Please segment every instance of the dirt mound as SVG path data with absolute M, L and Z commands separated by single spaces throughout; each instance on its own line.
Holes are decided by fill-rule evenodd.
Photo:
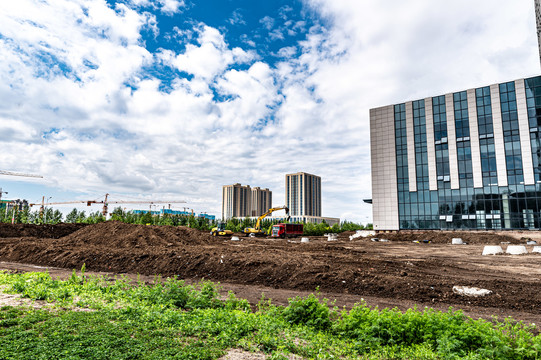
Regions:
M 416 241 L 428 240 L 432 243 L 439 244 L 450 244 L 453 238 L 460 238 L 465 242 L 471 244 L 489 244 L 498 245 L 502 242 L 508 242 L 512 244 L 522 244 L 526 242 L 517 239 L 509 235 L 493 232 L 471 231 L 466 232 L 464 231 L 401 231 L 397 233 L 379 234 L 376 236 L 381 239 L 387 239 L 393 241 Z
M 185 227 L 140 225 L 128 224 L 115 221 L 107 221 L 109 222 L 100 223 L 87 226 L 62 238 L 61 240 L 63 245 L 83 246 L 95 246 L 113 248 L 135 248 L 162 247 L 186 245 L 192 245 L 209 243 L 212 238 L 210 234 L 202 232 L 198 230 Z
M 45 225 L 23 224 L 8 224 L 0 223 L 0 238 L 27 237 L 47 238 L 54 239 L 62 238 L 87 226 L 87 224 L 76 224 L 62 223 L 54 225 Z
M 372 242 L 369 238 L 350 241 L 344 233 L 338 240 L 329 242 L 325 237 L 309 236 L 310 243 L 301 243 L 299 239 L 272 239 L 243 237 L 238 241 L 230 241 L 230 237 L 214 238 L 208 232 L 182 227 L 134 225 L 111 221 L 99 224 L 83 226 L 62 238 L 44 237 L 43 234 L 58 234 L 60 230 L 52 230 L 47 226 L 34 227 L 5 226 L 4 235 L 14 233 L 13 237 L 0 237 L 0 260 L 45 266 L 52 266 L 70 269 L 80 269 L 84 263 L 88 270 L 149 275 L 160 274 L 166 276 L 177 275 L 182 278 L 198 278 L 278 288 L 313 291 L 318 287 L 323 291 L 381 297 L 428 303 L 438 303 L 451 305 L 493 307 L 525 311 L 541 315 L 541 288 L 538 253 L 519 256 L 481 256 L 483 243 L 524 242 L 505 233 L 432 231 L 401 232 L 397 234 L 378 234 L 379 239 L 386 238 L 392 242 Z M 494 295 L 481 298 L 462 298 L 452 292 L 453 285 L 473 286 L 492 290 Z M 454 246 L 448 245 L 456 236 L 471 244 L 467 246 Z M 429 245 L 412 244 L 412 240 L 431 240 Z M 538 235 L 533 232 L 524 235 Z

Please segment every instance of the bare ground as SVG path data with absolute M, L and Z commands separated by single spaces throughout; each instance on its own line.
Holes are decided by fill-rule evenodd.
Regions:
M 498 245 L 502 242 L 525 243 L 526 238 L 541 239 L 541 235 L 535 232 L 515 233 L 502 233 L 418 232 L 378 235 L 392 241 L 386 242 L 373 242 L 368 239 L 348 240 L 348 234 L 341 234 L 338 241 L 328 242 L 324 237 L 312 237 L 308 244 L 284 240 L 243 238 L 239 241 L 231 241 L 227 238 L 214 238 L 206 233 L 187 228 L 146 226 L 108 222 L 102 224 L 79 226 L 64 224 L 40 228 L 22 226 L 0 225 L 0 269 L 15 271 L 44 271 L 46 267 L 53 276 L 68 277 L 73 269 L 80 269 L 84 263 L 88 270 L 109 275 L 126 274 L 133 277 L 141 273 L 147 281 L 152 281 L 154 275 L 171 276 L 175 275 L 193 282 L 202 278 L 221 282 L 225 292 L 230 290 L 255 305 L 263 293 L 277 304 L 287 304 L 287 299 L 299 295 L 304 296 L 319 288 L 322 296 L 336 301 L 336 305 L 350 307 L 363 299 L 371 306 L 407 308 L 429 306 L 442 311 L 451 307 L 463 309 L 469 316 L 486 318 L 511 316 L 529 323 L 541 323 L 541 254 L 481 256 L 483 246 L 487 244 Z M 452 292 L 453 285 L 473 286 L 492 290 L 493 294 L 480 298 L 461 297 Z M 462 237 L 469 245 L 449 245 L 452 237 Z M 426 245 L 422 240 L 431 240 Z

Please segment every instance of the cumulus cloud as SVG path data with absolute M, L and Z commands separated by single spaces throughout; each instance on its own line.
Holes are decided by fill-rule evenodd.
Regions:
M 175 55 L 171 52 L 163 52 L 161 59 L 180 70 L 204 79 L 211 79 L 224 71 L 230 65 L 234 63 L 245 63 L 249 62 L 255 58 L 254 54 L 237 47 L 232 49 L 228 48 L 223 36 L 217 29 L 201 24 L 197 29 L 198 36 L 197 40 L 199 44 L 187 44 L 185 53 Z

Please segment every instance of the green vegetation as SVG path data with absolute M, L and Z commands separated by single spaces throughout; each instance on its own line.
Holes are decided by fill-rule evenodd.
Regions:
M 52 279 L 47 273 L 10 274 L 0 271 L 0 284 L 4 292 L 19 294 L 27 298 L 45 300 L 51 305 L 40 309 L 6 306 L 0 308 L 0 359 L 47 359 L 58 358 L 81 359 L 215 359 L 223 355 L 230 347 L 270 354 L 272 359 L 284 359 L 293 354 L 306 358 L 323 359 L 354 358 L 371 359 L 538 359 L 541 354 L 541 336 L 531 333 L 534 328 L 510 321 L 496 322 L 469 319 L 459 311 L 440 312 L 429 309 L 422 310 L 412 309 L 407 311 L 371 309 L 362 302 L 349 311 L 328 307 L 326 300 L 320 301 L 317 296 L 291 299 L 288 307 L 276 306 L 263 297 L 254 312 L 245 300 L 238 299 L 231 293 L 227 299 L 219 299 L 218 285 L 206 281 L 194 286 L 177 279 L 161 280 L 158 276 L 150 286 L 139 281 L 131 284 L 126 278 L 111 279 L 85 275 L 83 268 L 81 276 L 75 273 L 67 280 Z
M 13 219 L 14 223 L 33 224 L 57 224 L 62 222 L 71 223 L 79 223 L 94 224 L 107 221 L 100 211 L 92 212 L 87 215 L 85 211 L 79 211 L 75 208 L 64 218 L 62 212 L 45 207 L 42 214 L 39 210 L 31 211 L 27 206 L 21 211 L 11 211 L 7 213 L 4 211 L 0 211 L 0 223 L 11 223 Z M 111 214 L 111 220 L 119 221 L 130 224 L 156 225 L 187 226 L 192 228 L 206 231 L 210 231 L 216 225 L 216 221 L 211 221 L 207 219 L 193 216 L 165 214 L 163 215 L 152 215 L 148 212 L 139 214 L 134 213 L 130 211 L 125 211 L 120 207 L 116 207 Z M 336 224 L 331 227 L 324 222 L 320 224 L 316 224 L 308 223 L 304 224 L 304 234 L 315 236 L 333 232 L 338 233 L 346 231 L 353 231 L 363 229 L 372 229 L 372 223 L 365 226 L 346 221 L 343 221 L 340 225 Z M 226 225 L 226 229 L 236 232 L 241 232 L 247 227 L 254 227 L 257 220 L 249 219 L 245 219 L 241 220 L 234 218 L 227 221 Z M 268 232 L 273 224 L 280 223 L 277 221 L 263 220 L 261 226 L 264 231 Z

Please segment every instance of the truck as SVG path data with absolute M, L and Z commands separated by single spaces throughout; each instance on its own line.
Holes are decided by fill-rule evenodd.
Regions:
M 303 236 L 303 224 L 294 224 L 284 223 L 280 223 L 273 225 L 272 230 L 272 237 L 278 237 L 282 238 Z

